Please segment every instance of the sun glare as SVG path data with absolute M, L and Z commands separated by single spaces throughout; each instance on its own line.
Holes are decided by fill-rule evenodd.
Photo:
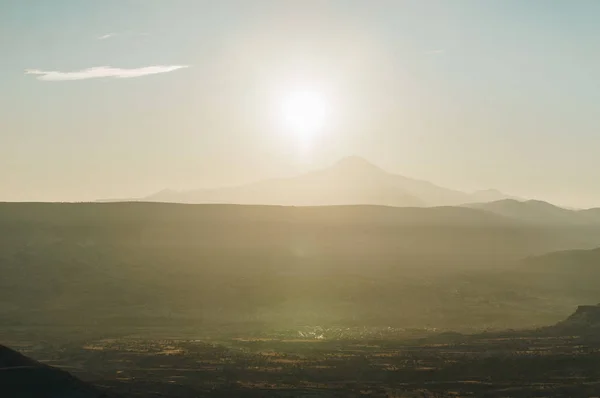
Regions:
M 322 132 L 326 125 L 329 112 L 329 105 L 324 95 L 318 91 L 306 90 L 298 90 L 289 93 L 281 102 L 280 114 L 284 128 L 302 140 L 308 139 Z

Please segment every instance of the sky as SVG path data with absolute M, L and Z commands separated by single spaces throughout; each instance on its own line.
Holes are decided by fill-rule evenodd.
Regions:
M 563 206 L 600 207 L 600 14 L 600 0 L 455 0 L 319 0 L 0 0 L 0 201 L 81 201 L 144 196 L 164 188 L 189 189 L 235 185 L 268 178 L 289 176 L 330 165 L 345 156 L 358 155 L 391 172 L 466 191 L 493 188 L 518 196 L 546 200 Z M 316 93 L 327 105 L 327 116 L 309 138 L 282 122 L 280 104 L 303 89 Z

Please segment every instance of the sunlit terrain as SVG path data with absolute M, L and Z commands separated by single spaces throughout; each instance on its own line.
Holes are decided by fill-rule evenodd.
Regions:
M 272 0 L 0 0 L 0 398 L 248 398 L 252 397 L 509 398 L 600 398 L 600 99 L 600 1 Z

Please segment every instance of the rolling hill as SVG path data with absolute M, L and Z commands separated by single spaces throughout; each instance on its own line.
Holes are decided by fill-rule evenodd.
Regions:
M 494 214 L 525 222 L 549 225 L 585 225 L 600 224 L 600 209 L 572 210 L 559 207 L 544 201 L 534 200 L 520 201 L 513 199 L 502 200 L 484 203 L 471 203 L 462 205 L 465 207 L 487 211 Z
M 0 280 L 0 322 L 4 325 L 91 325 L 96 331 L 119 325 L 179 325 L 183 322 L 206 325 L 261 323 L 279 327 L 291 327 L 298 324 L 347 324 L 458 327 L 465 325 L 528 325 L 564 315 L 561 311 L 549 313 L 557 302 L 563 311 L 573 293 L 568 288 L 549 298 L 522 284 L 527 278 L 501 278 L 521 258 L 557 250 L 595 247 L 600 239 L 600 228 L 531 225 L 481 210 L 457 207 L 411 208 L 365 206 L 301 207 L 226 205 L 196 205 L 134 202 L 66 204 L 36 203 L 0 203 L 0 262 L 3 276 Z
M 598 272 L 600 275 L 600 248 L 588 250 L 569 250 L 549 253 L 539 256 L 528 258 L 526 261 L 529 267 L 533 267 L 542 268 L 546 271 L 558 271 L 579 273 L 584 272 Z
M 526 257 L 519 265 L 519 269 L 514 275 L 514 280 L 513 284 L 521 289 L 527 289 L 538 292 L 539 296 L 550 302 L 557 297 L 562 297 L 562 303 L 556 305 L 564 305 L 575 306 L 583 302 L 600 302 L 600 291 L 597 282 L 600 278 L 600 248 L 585 250 L 568 250 L 552 252 L 543 255 Z

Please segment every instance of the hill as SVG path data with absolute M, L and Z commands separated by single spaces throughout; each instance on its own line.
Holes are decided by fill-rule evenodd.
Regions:
M 593 247 L 600 239 L 600 228 L 529 225 L 484 211 L 460 207 L 410 208 L 367 206 L 301 207 L 143 203 L 80 204 L 0 203 L 0 260 L 3 276 L 0 280 L 0 322 L 4 325 L 93 325 L 94 330 L 107 330 L 118 325 L 183 325 L 263 324 L 275 327 L 294 327 L 299 324 L 338 324 L 461 327 L 466 323 L 477 327 L 531 324 L 556 319 L 571 302 L 565 299 L 574 295 L 570 290 L 549 299 L 520 284 L 523 278 L 502 277 L 520 258 L 556 250 Z
M 569 250 L 550 253 L 530 258 L 525 261 L 532 268 L 544 269 L 547 272 L 558 272 L 579 273 L 582 277 L 585 273 L 592 272 L 596 272 L 600 273 L 600 248 L 588 250 Z
M 505 283 L 518 290 L 534 292 L 537 297 L 555 307 L 559 312 L 563 312 L 570 307 L 574 307 L 583 302 L 600 302 L 600 291 L 596 282 L 600 277 L 600 249 L 591 249 L 589 250 L 569 250 L 552 252 L 537 256 L 531 256 L 522 260 L 515 269 L 503 275 Z M 555 299 L 560 297 L 560 301 Z
M 583 332 L 592 332 L 597 333 L 600 329 L 600 304 L 596 305 L 580 305 L 574 313 L 565 320 L 557 324 L 554 328 L 566 332 L 566 331 L 582 333 Z
M 483 210 L 506 217 L 532 223 L 550 225 L 583 225 L 600 224 L 600 209 L 575 210 L 567 209 L 553 205 L 547 202 L 534 200 L 520 201 L 513 199 L 506 199 L 485 203 L 474 203 L 464 204 L 463 207 Z
M 405 207 L 426 206 L 445 206 L 473 202 L 480 202 L 503 199 L 509 197 L 496 190 L 486 190 L 473 193 L 466 193 L 438 186 L 432 183 L 386 172 L 382 169 L 359 157 L 353 156 L 344 158 L 328 168 L 289 178 L 268 180 L 240 186 L 217 189 L 205 189 L 180 192 L 167 189 L 140 199 L 142 201 L 182 203 L 223 203 L 306 206 L 341 205 L 351 205 L 364 204 Z

